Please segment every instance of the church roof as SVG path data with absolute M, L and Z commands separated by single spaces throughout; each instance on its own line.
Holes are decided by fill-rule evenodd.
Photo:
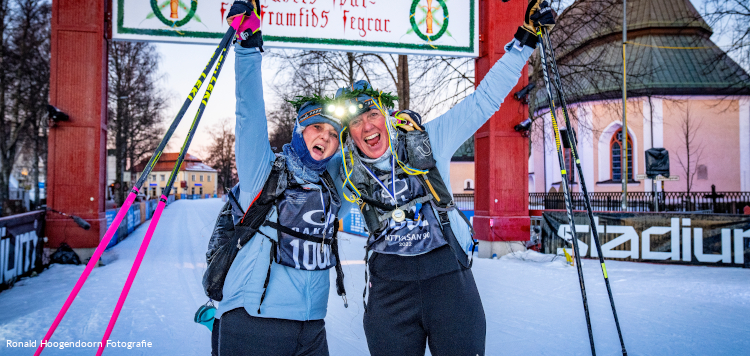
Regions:
M 629 97 L 649 95 L 750 95 L 750 75 L 709 39 L 713 31 L 688 0 L 628 0 L 627 84 Z M 559 16 L 558 23 L 551 35 L 568 102 L 622 98 L 622 0 L 578 0 Z M 536 97 L 539 107 L 547 107 L 545 90 L 537 90 Z M 689 47 L 693 49 L 677 49 L 664 47 Z

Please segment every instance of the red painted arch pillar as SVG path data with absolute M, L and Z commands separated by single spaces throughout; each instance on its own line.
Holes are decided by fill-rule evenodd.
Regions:
M 47 179 L 47 204 L 50 208 L 82 217 L 91 224 L 91 230 L 83 230 L 70 219 L 56 214 L 48 213 L 45 232 L 50 241 L 48 247 L 55 249 L 64 241 L 77 251 L 83 262 L 89 259 L 106 230 L 105 203 L 106 168 L 106 149 L 107 65 L 108 55 L 105 37 L 110 26 L 107 19 L 111 2 L 106 0 L 54 0 L 52 7 L 51 34 L 50 103 L 69 115 L 70 121 L 56 123 L 49 131 Z
M 519 82 L 506 99 L 497 113 L 475 133 L 475 205 L 474 228 L 480 241 L 479 250 L 480 257 L 490 257 L 494 254 L 500 256 L 506 253 L 511 244 L 515 250 L 520 246 L 509 241 L 527 241 L 530 237 L 530 220 L 528 212 L 528 140 L 512 128 L 528 117 L 528 109 L 526 105 L 513 98 L 512 94 L 528 85 L 528 70 L 524 68 Z M 511 40 L 517 29 L 523 22 L 527 1 L 515 0 L 504 2 L 497 0 L 479 0 L 479 9 L 480 57 L 476 59 L 475 65 L 477 84 L 485 76 L 493 64 L 505 53 L 504 46 Z

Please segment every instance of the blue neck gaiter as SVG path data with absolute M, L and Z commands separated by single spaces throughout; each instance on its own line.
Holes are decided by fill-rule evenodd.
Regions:
M 308 181 L 315 182 L 319 181 L 319 176 L 324 172 L 331 157 L 318 161 L 311 157 L 301 133 L 300 134 L 295 126 L 291 144 L 285 145 L 283 149 L 284 154 L 287 158 L 287 165 L 290 171 L 297 177 Z

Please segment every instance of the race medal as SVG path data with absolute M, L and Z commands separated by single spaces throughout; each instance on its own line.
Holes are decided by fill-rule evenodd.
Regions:
M 397 222 L 401 222 L 405 220 L 405 215 L 404 211 L 400 209 L 397 209 L 392 212 L 392 218 Z

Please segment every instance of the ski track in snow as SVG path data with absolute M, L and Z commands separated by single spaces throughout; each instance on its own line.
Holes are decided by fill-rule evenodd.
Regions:
M 750 348 L 750 269 L 680 266 L 608 261 L 608 271 L 626 346 L 630 355 L 748 355 Z M 194 311 L 207 301 L 201 285 L 207 243 L 217 214 L 223 203 L 217 199 L 176 201 L 165 210 L 110 339 L 124 341 L 151 341 L 153 348 L 107 348 L 105 355 L 210 355 L 210 333 L 206 327 L 193 322 Z M 487 355 L 590 355 L 590 350 L 576 269 L 565 265 L 560 258 L 547 262 L 551 257 L 528 252 L 506 256 L 499 260 L 475 259 L 473 270 L 487 318 Z M 37 277 L 23 279 L 12 289 L 0 293 L 0 355 L 32 355 L 35 348 L 8 348 L 7 341 L 41 340 L 85 266 L 54 265 Z M 126 239 L 102 255 L 106 266 L 95 268 L 53 336 L 52 341 L 100 341 L 148 225 L 148 220 Z M 364 274 L 364 237 L 342 234 L 340 244 L 349 308 L 345 308 L 333 285 L 336 271 L 331 270 L 331 286 L 326 324 L 330 355 L 369 355 L 362 326 Z M 594 336 L 598 355 L 618 355 L 620 348 L 600 267 L 597 260 L 584 260 L 583 267 Z M 66 355 L 95 354 L 95 348 L 74 348 L 46 349 L 42 355 Z

